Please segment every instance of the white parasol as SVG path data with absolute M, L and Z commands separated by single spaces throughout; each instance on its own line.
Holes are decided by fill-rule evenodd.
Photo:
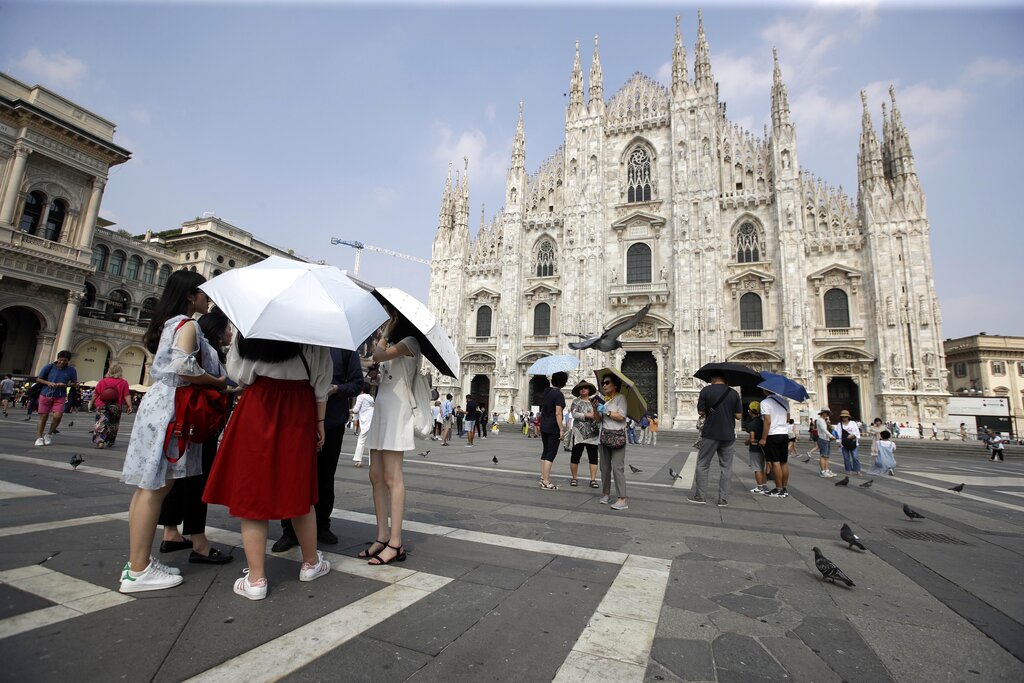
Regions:
M 373 295 L 383 303 L 390 304 L 396 311 L 416 329 L 415 336 L 420 343 L 422 355 L 442 374 L 457 378 L 459 371 L 459 358 L 451 339 L 431 311 L 420 301 L 401 289 L 389 287 L 378 287 L 373 290 Z
M 200 286 L 245 337 L 293 342 L 354 350 L 387 319 L 387 314 L 374 297 L 349 279 L 343 272 L 332 266 L 308 263 L 274 256 L 253 265 L 229 271 L 212 279 Z

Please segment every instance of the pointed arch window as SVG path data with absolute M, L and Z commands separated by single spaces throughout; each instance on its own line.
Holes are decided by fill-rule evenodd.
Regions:
M 632 245 L 627 251 L 626 280 L 627 284 L 640 283 L 648 283 L 652 282 L 652 253 L 650 247 L 646 244 L 641 242 Z
M 740 225 L 737 231 L 736 256 L 738 263 L 742 263 L 757 262 L 761 260 L 763 252 L 763 242 L 760 231 L 753 222 L 747 221 Z
M 549 305 L 545 303 L 539 303 L 534 310 L 534 336 L 546 336 L 550 335 L 551 325 L 551 310 Z
M 554 246 L 550 240 L 544 240 L 540 245 L 537 252 L 537 258 L 535 272 L 538 277 L 546 277 L 555 275 L 556 271 L 556 259 Z
M 97 272 L 105 272 L 110 251 L 105 245 L 99 244 L 93 248 L 91 263 L 93 265 Z
M 46 222 L 44 234 L 45 239 L 57 242 L 60 238 L 62 229 L 64 225 L 67 211 L 67 204 L 63 201 L 58 199 L 51 202 Z
M 42 192 L 34 191 L 26 196 L 23 212 L 19 225 L 21 231 L 34 236 L 38 230 L 42 215 L 43 209 L 46 204 L 46 197 Z
M 827 291 L 824 295 L 825 323 L 826 328 L 846 328 L 850 327 L 849 299 L 845 291 L 837 288 L 834 288 Z
M 476 337 L 491 337 L 492 311 L 490 307 L 485 305 L 480 307 L 477 311 L 476 324 Z
M 758 294 L 748 292 L 741 297 L 740 302 L 740 326 L 741 330 L 763 330 L 763 323 L 762 300 Z
M 638 146 L 630 152 L 628 159 L 627 176 L 627 199 L 628 203 L 650 201 L 652 196 L 652 180 L 651 157 L 646 149 Z

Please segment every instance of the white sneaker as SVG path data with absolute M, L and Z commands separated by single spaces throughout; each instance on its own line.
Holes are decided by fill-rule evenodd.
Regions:
M 41 447 L 46 445 L 46 441 L 42 438 L 37 438 L 35 441 L 34 445 L 37 447 Z
M 830 474 L 828 471 L 821 471 L 820 473 L 820 477 L 823 478 L 829 478 Z
M 758 485 L 751 489 L 750 493 L 757 495 L 758 494 L 763 494 L 767 493 L 767 487 L 762 485 Z
M 45 446 L 51 445 L 52 441 L 52 438 L 50 434 L 46 434 L 43 438 L 43 442 Z M 38 441 L 37 444 L 38 446 Z
M 165 572 L 172 575 L 181 575 L 181 569 L 171 566 L 167 565 L 161 562 L 154 557 L 150 555 L 150 560 L 152 565 Z
M 123 593 L 131 593 L 165 589 L 175 587 L 183 582 L 183 578 L 179 575 L 173 575 L 161 570 L 152 563 L 142 572 L 132 572 L 128 566 L 122 573 L 119 591 Z
M 233 592 L 246 598 L 252 600 L 261 600 L 266 597 L 268 588 L 267 578 L 263 578 L 255 582 L 250 582 L 248 578 L 249 568 L 243 569 L 243 577 L 237 579 L 233 586 Z
M 609 504 L 610 500 L 610 496 L 608 495 L 604 495 L 599 499 L 599 503 L 605 505 Z
M 299 580 L 305 582 L 312 581 L 326 574 L 330 571 L 330 562 L 324 559 L 321 551 L 317 550 L 317 561 L 316 565 L 305 562 L 302 565 L 299 576 Z

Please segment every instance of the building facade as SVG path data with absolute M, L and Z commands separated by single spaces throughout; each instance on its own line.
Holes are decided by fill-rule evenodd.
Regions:
M 570 79 L 563 146 L 528 175 L 522 107 L 507 177 L 505 207 L 471 238 L 469 173 L 446 180 L 432 254 L 430 304 L 454 338 L 463 361 L 462 377 L 434 379 L 440 388 L 477 396 L 493 409 L 504 413 L 537 404 L 542 382 L 525 376 L 527 365 L 540 356 L 564 353 L 577 334 L 596 333 L 652 302 L 648 317 L 623 338 L 623 348 L 613 353 L 579 352 L 581 378 L 606 365 L 616 365 L 635 380 L 664 424 L 683 428 L 695 423 L 697 394 L 703 384 L 691 376 L 705 362 L 730 360 L 789 375 L 806 386 L 812 397 L 808 406 L 850 410 L 858 417 L 932 422 L 944 418 L 947 400 L 940 313 L 933 282 L 927 213 L 909 141 L 892 89 L 891 112 L 882 104 L 882 137 L 877 136 L 864 94 L 856 199 L 799 166 L 797 138 L 777 57 L 770 96 L 771 124 L 759 137 L 727 120 L 713 75 L 709 46 L 699 17 L 692 79 L 677 19 L 669 88 L 638 72 L 610 98 L 605 98 L 596 37 L 586 93 L 578 43 Z
M 249 265 L 272 254 L 291 255 L 214 216 L 204 215 L 163 233 L 134 236 L 123 230 L 114 230 L 98 215 L 110 167 L 126 162 L 131 153 L 113 143 L 115 125 L 38 85 L 29 87 L 0 72 L 0 374 L 31 375 L 63 349 L 71 350 L 80 381 L 99 380 L 112 362 L 121 364 L 128 382 L 148 384 L 148 368 L 153 356 L 142 346 L 142 337 L 166 279 L 174 269 L 188 268 L 209 278 L 231 268 Z
M 1010 420 L 1013 427 L 1013 434 L 1019 438 L 1024 428 L 1024 338 L 982 334 L 946 340 L 944 346 L 949 382 L 948 391 L 955 396 L 974 397 L 994 397 L 1008 400 Z

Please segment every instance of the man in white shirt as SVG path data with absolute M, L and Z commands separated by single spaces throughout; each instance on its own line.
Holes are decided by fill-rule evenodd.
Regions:
M 768 495 L 772 497 L 788 497 L 787 485 L 789 476 L 788 453 L 789 427 L 788 423 L 789 409 L 787 400 L 779 395 L 764 390 L 765 399 L 761 401 L 761 412 L 764 423 L 760 445 L 764 448 L 766 461 L 771 466 L 775 483 L 775 488 Z

